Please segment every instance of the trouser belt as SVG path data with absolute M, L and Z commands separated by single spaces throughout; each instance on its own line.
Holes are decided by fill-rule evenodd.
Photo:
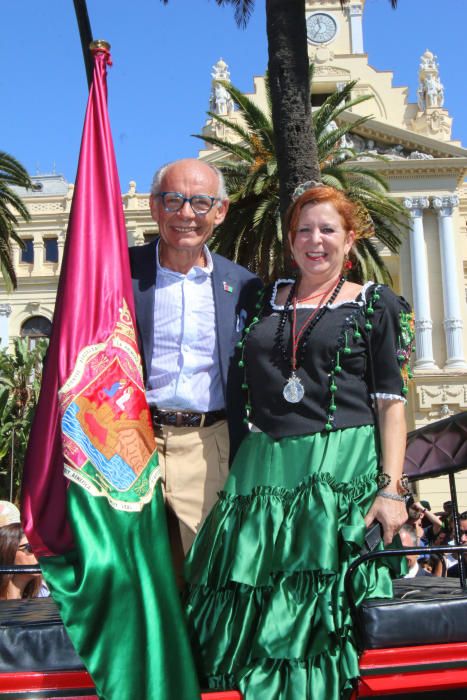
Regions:
M 225 410 L 210 411 L 203 413 L 165 409 L 160 409 L 155 406 L 150 407 L 153 425 L 158 426 L 165 425 L 179 427 L 208 427 L 221 420 L 226 419 L 226 414 Z

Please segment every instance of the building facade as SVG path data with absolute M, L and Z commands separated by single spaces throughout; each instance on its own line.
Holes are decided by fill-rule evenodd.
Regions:
M 306 13 L 309 55 L 315 66 L 313 100 L 317 104 L 350 81 L 358 80 L 351 96 L 370 95 L 372 99 L 342 114 L 341 121 L 353 123 L 370 111 L 375 117 L 352 130 L 347 145 L 364 154 L 365 166 L 383 174 L 389 183 L 391 195 L 404 204 L 410 217 L 410 230 L 398 256 L 379 246 L 390 270 L 396 290 L 408 299 L 416 313 L 416 348 L 413 380 L 408 398 L 409 430 L 467 409 L 467 183 L 467 150 L 451 138 L 452 120 L 446 107 L 440 69 L 434 54 L 428 50 L 419 58 L 417 103 L 408 102 L 408 88 L 393 86 L 393 72 L 372 69 L 371 60 L 364 51 L 363 18 L 365 0 L 353 0 L 344 11 L 339 0 L 307 0 Z M 73 189 L 60 175 L 46 175 L 32 178 L 39 189 L 24 196 L 33 220 L 20 226 L 19 233 L 28 247 L 22 252 L 17 246 L 14 252 L 19 288 L 9 295 L 0 281 L 0 345 L 7 346 L 14 336 L 45 333 L 52 319 Z M 122 196 L 130 246 L 142 244 L 157 233 L 150 215 L 148 193 L 138 193 L 134 182 L 130 182 L 128 191 Z M 221 59 L 213 68 L 209 110 L 232 119 L 240 119 L 228 94 L 217 80 L 231 80 L 227 64 Z M 448 498 L 447 483 L 441 491 L 437 480 L 434 493 L 429 482 L 421 484 L 422 495 L 437 508 Z M 263 109 L 267 108 L 264 77 L 254 77 L 254 93 L 247 95 Z M 237 139 L 224 126 L 209 118 L 202 133 Z M 222 151 L 207 145 L 198 156 L 215 164 L 222 162 Z M 459 503 L 467 509 L 467 477 L 459 476 Z

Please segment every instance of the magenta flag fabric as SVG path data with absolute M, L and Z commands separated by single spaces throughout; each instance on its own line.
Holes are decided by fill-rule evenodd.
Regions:
M 110 59 L 108 52 L 100 50 L 95 57 L 95 70 L 86 113 L 77 174 L 57 295 L 51 340 L 46 362 L 42 389 L 30 440 L 30 445 L 25 466 L 22 505 L 23 525 L 37 556 L 64 553 L 73 547 L 73 538 L 67 518 L 66 494 L 68 483 L 64 473 L 58 392 L 75 367 L 79 352 L 85 347 L 104 341 L 112 332 L 124 298 L 134 325 L 134 308 L 122 200 L 107 109 L 106 67 Z
M 122 201 L 107 110 L 106 67 L 111 60 L 106 47 L 94 49 L 94 76 L 87 108 L 75 187 L 56 302 L 52 335 L 43 373 L 43 381 L 25 463 L 22 500 L 22 523 L 75 649 L 90 672 L 101 700 L 132 700 L 140 698 L 163 700 L 195 700 L 200 695 L 171 562 L 156 447 L 144 389 L 141 361 L 136 340 L 134 308 Z

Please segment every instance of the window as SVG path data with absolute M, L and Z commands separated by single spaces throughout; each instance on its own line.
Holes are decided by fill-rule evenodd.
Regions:
M 158 234 L 154 233 L 144 233 L 144 243 L 148 243 L 154 240 L 158 237 Z
M 325 101 L 332 93 L 313 93 L 312 91 L 311 100 L 312 107 L 318 107 L 322 105 Z
M 58 245 L 57 238 L 44 238 L 44 256 L 45 262 L 58 263 Z
M 28 338 L 28 344 L 30 348 L 35 346 L 36 343 L 39 338 L 47 338 L 51 336 L 52 325 L 50 320 L 42 316 L 33 316 L 28 319 L 22 324 L 21 331 L 21 337 Z
M 23 243 L 25 244 L 25 248 L 21 250 L 21 257 L 20 259 L 21 263 L 25 263 L 32 264 L 34 263 L 34 255 L 33 238 L 29 239 L 23 239 Z

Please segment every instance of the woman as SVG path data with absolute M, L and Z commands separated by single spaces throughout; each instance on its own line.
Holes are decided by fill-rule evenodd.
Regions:
M 239 687 L 246 700 L 334 700 L 345 697 L 359 671 L 343 584 L 345 571 L 363 547 L 365 527 L 376 519 L 383 524 L 385 543 L 389 543 L 407 517 L 401 480 L 405 441 L 404 396 L 406 390 L 406 362 L 410 352 L 411 330 L 408 304 L 382 285 L 367 284 L 363 286 L 346 281 L 342 274 L 359 229 L 355 206 L 335 189 L 322 186 L 305 191 L 291 206 L 287 218 L 290 247 L 300 273 L 297 280 L 281 280 L 265 292 L 240 349 L 250 431 L 237 454 L 223 492 L 192 547 L 186 566 L 189 594 L 187 608 L 189 628 L 203 683 L 213 688 Z M 371 564 L 357 582 L 356 597 L 391 595 L 390 574 L 379 564 Z M 380 440 L 376 431 L 372 395 L 378 407 Z M 378 469 L 380 445 L 383 468 Z
M 0 527 L 0 566 L 23 565 L 37 565 L 37 560 L 34 555 L 20 524 L 14 523 Z M 42 574 L 31 574 L 20 573 L 16 574 L 0 574 L 0 599 L 16 599 L 37 597 L 40 593 L 42 582 Z

